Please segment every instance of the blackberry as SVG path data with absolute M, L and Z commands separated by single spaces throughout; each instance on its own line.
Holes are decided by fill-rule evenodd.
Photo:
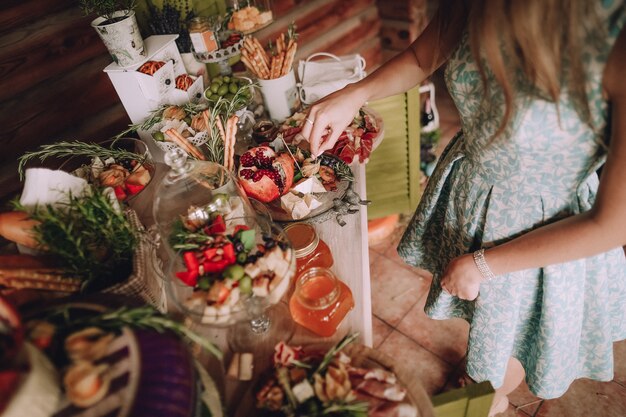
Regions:
M 255 164 L 255 160 L 254 156 L 250 153 L 247 152 L 240 156 L 240 165 L 243 167 L 253 167 Z
M 265 247 L 267 250 L 271 249 L 276 246 L 276 241 L 272 240 L 270 240 L 266 242 Z
M 245 179 L 248 180 L 252 179 L 254 177 L 255 173 L 256 172 L 251 169 L 241 169 L 239 173 L 240 176 Z
M 289 247 L 287 243 L 283 241 L 279 241 L 278 244 L 281 250 L 286 251 L 288 248 Z
M 263 241 L 268 242 L 266 241 L 273 240 L 273 238 L 269 235 L 264 233 L 263 235 L 262 233 L 262 237 Z
M 246 263 L 252 263 L 256 262 L 257 258 L 257 255 L 252 254 L 250 255 L 249 255 L 246 261 Z

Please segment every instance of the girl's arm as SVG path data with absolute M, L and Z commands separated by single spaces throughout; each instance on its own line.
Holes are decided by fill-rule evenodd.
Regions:
M 445 61 L 459 41 L 464 30 L 467 13 L 467 7 L 464 1 L 442 1 L 437 12 L 425 30 L 411 46 L 382 66 L 370 75 L 359 82 L 351 84 L 317 102 L 310 108 L 301 134 L 310 141 L 312 154 L 318 155 L 327 149 L 331 149 L 344 129 L 350 124 L 360 108 L 366 101 L 382 98 L 403 92 L 420 83 Z M 330 130 L 328 138 L 322 137 Z

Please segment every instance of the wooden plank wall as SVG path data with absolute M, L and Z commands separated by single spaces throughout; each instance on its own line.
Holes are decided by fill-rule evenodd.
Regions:
M 83 17 L 76 0 L 3 0 L 0 4 L 0 110 L 0 201 L 22 189 L 17 177 L 17 158 L 28 150 L 32 150 L 43 144 L 63 139 L 104 140 L 117 133 L 130 123 L 113 87 L 102 69 L 111 62 L 104 46 L 90 25 L 91 17 Z M 380 21 L 375 0 L 273 0 L 276 21 L 256 35 L 263 41 L 273 39 L 292 22 L 297 23 L 301 46 L 296 59 L 305 58 L 314 52 L 325 51 L 339 55 L 357 52 L 365 57 L 369 72 L 382 61 L 381 43 L 379 39 Z
M 3 0 L 0 4 L 0 110 L 0 199 L 19 190 L 22 186 L 17 179 L 16 160 L 23 153 L 40 145 L 62 139 L 103 140 L 120 131 L 130 122 L 107 76 L 101 70 L 111 62 L 104 46 L 89 23 L 93 18 L 83 17 L 76 0 Z
M 273 24 L 255 34 L 264 43 L 270 40 L 274 40 L 280 33 L 285 31 L 291 22 L 296 23 L 299 36 L 299 49 L 296 55 L 296 62 L 316 52 L 324 51 L 339 55 L 354 53 L 359 53 L 366 59 L 368 72 L 382 63 L 381 43 L 379 38 L 380 22 L 376 0 L 353 0 L 349 1 L 337 0 L 274 0 L 273 5 L 279 5 L 283 14 L 277 18 Z M 283 3 L 291 3 L 290 7 L 285 7 Z

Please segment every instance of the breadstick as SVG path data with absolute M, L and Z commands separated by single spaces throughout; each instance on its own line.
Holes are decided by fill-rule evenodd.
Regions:
M 189 154 L 200 160 L 206 160 L 203 154 L 192 144 L 183 137 L 179 132 L 174 129 L 170 129 L 166 131 L 166 136 L 172 139 L 172 141 L 179 146 Z
M 226 127 L 227 141 L 225 145 L 225 165 L 229 171 L 234 169 L 234 148 L 236 140 L 237 124 L 239 117 L 233 114 L 227 121 Z
M 209 133 L 211 133 L 212 129 L 211 128 L 210 117 L 210 113 L 208 109 L 202 112 L 202 117 L 204 121 L 206 127 L 206 131 Z
M 251 37 L 252 41 L 261 56 L 261 57 L 267 66 L 269 67 L 269 58 L 260 42 L 257 38 Z
M 286 54 L 281 54 L 277 56 L 276 72 L 273 78 L 278 78 L 282 76 L 282 68 L 284 63 L 285 55 Z
M 223 125 L 220 117 L 218 114 L 215 118 L 216 124 L 221 138 L 225 145 L 226 145 L 226 140 L 227 140 Z
M 285 49 L 285 38 L 284 33 L 281 33 L 279 37 L 277 38 L 276 42 L 277 46 L 277 50 L 278 54 L 281 54 Z
M 241 58 L 244 63 L 249 70 L 258 78 L 263 78 L 263 72 L 259 67 L 254 59 L 249 56 L 246 54 L 247 55 L 242 55 Z
M 281 75 L 286 75 L 291 69 L 294 60 L 297 47 L 297 43 L 294 42 L 291 47 L 287 50 L 286 57 L 283 63 L 281 71 Z

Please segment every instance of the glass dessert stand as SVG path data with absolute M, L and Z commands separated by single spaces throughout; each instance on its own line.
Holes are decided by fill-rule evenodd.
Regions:
M 257 215 L 222 219 L 210 224 L 208 244 L 201 254 L 198 250 L 181 250 L 169 265 L 166 282 L 169 297 L 188 324 L 199 330 L 233 356 L 238 368 L 233 377 L 243 379 L 251 378 L 263 370 L 263 364 L 268 363 L 277 342 L 291 339 L 295 326 L 283 298 L 288 293 L 295 274 L 295 253 L 286 235 L 279 226 Z M 189 274 L 194 275 L 195 264 L 192 258 L 193 252 L 201 265 L 199 269 L 200 275 L 194 280 Z

